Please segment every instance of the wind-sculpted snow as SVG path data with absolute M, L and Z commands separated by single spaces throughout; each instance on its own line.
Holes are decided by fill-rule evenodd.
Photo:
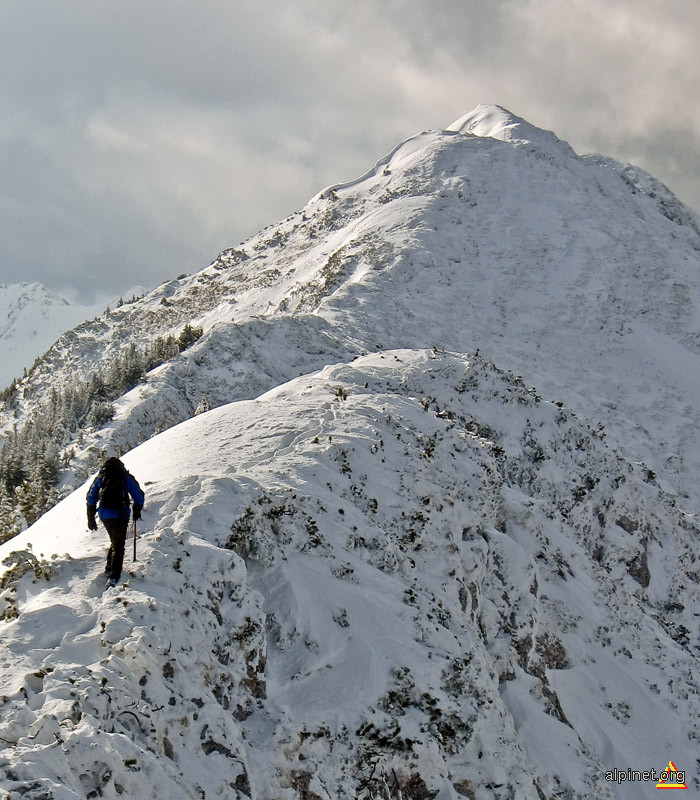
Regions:
M 145 530 L 121 587 L 103 594 L 105 533 L 84 533 L 84 486 L 1 550 L 4 611 L 0 627 L 0 784 L 10 799 L 103 797 L 343 798 L 635 798 L 656 796 L 654 786 L 606 782 L 605 771 L 664 769 L 671 758 L 697 791 L 698 533 L 697 520 L 648 468 L 607 447 L 604 429 L 587 425 L 561 403 L 551 403 L 487 361 L 432 349 L 383 351 L 296 378 L 255 399 L 227 404 L 176 426 L 129 453 L 125 461 L 147 491 Z

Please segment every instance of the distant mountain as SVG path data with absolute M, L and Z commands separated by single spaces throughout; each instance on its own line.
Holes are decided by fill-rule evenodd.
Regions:
M 3 404 L 3 524 L 15 524 L 67 495 L 28 529 L 1 545 L 0 776 L 11 797 L 87 797 L 376 798 L 396 800 L 652 798 L 671 760 L 691 790 L 698 790 L 700 616 L 699 611 L 700 233 L 697 215 L 643 170 L 598 155 L 578 156 L 566 143 L 497 106 L 480 106 L 445 130 L 423 132 L 405 141 L 356 180 L 328 187 L 299 212 L 218 257 L 211 265 L 62 335 Z M 146 489 L 145 533 L 117 591 L 104 593 L 104 534 L 85 534 L 85 484 L 104 453 L 130 450 L 124 460 Z
M 24 370 L 30 368 L 35 360 L 45 352 L 60 335 L 86 320 L 102 314 L 108 306 L 116 302 L 85 306 L 74 304 L 40 284 L 36 283 L 0 284 L 0 329 L 0 342 L 2 346 L 3 358 L 0 364 L 0 387 L 8 386 L 13 379 L 22 377 Z

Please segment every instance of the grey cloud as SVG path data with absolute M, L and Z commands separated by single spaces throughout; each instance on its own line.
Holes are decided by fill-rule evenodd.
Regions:
M 563 3 L 558 0 L 500 0 L 488 4 L 450 2 L 426 5 L 416 0 L 390 0 L 391 14 L 402 8 L 412 23 L 407 26 L 417 59 L 422 51 L 427 69 L 438 69 L 447 60 L 453 73 L 460 74 L 471 96 L 478 90 L 483 101 L 501 103 L 540 126 L 552 128 L 578 151 L 598 150 L 622 160 L 634 160 L 668 184 L 691 206 L 700 210 L 700 185 L 691 171 L 697 163 L 697 143 L 700 136 L 700 109 L 695 101 L 700 74 L 700 62 L 695 55 L 700 24 L 700 6 L 692 0 L 663 5 L 653 0 L 588 0 L 584 3 Z
M 295 210 L 324 185 L 354 177 L 404 138 L 424 128 L 445 126 L 480 102 L 497 102 L 566 139 L 578 150 L 597 149 L 622 160 L 634 158 L 700 209 L 700 188 L 687 165 L 696 163 L 700 116 L 692 100 L 699 75 L 689 30 L 698 22 L 695 0 L 676 2 L 664 17 L 653 0 L 608 2 L 562 3 L 551 0 L 446 0 L 435 4 L 416 0 L 304 0 L 251 3 L 234 0 L 122 0 L 118 2 L 34 0 L 0 5 L 0 65 L 5 79 L 0 104 L 0 243 L 2 250 L 0 280 L 35 279 L 70 293 L 113 294 L 136 282 L 153 283 L 205 265 L 219 251 Z

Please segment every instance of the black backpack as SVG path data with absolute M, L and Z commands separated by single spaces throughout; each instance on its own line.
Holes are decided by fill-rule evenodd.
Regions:
M 105 463 L 99 475 L 101 481 L 98 500 L 100 508 L 119 510 L 126 509 L 131 505 L 126 483 L 127 471 L 119 459 L 110 457 Z

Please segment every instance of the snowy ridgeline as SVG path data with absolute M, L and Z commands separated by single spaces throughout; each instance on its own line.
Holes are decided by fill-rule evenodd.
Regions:
M 105 533 L 85 534 L 84 486 L 0 551 L 4 564 L 0 657 L 0 782 L 5 798 L 301 798 L 506 799 L 655 797 L 655 784 L 606 782 L 606 771 L 663 770 L 671 758 L 697 792 L 698 701 L 698 526 L 649 470 L 609 449 L 602 428 L 592 429 L 561 405 L 548 402 L 490 363 L 436 350 L 384 351 L 298 378 L 254 400 L 224 405 L 167 431 L 131 452 L 124 460 L 147 491 L 144 531 L 122 587 L 103 594 Z
M 145 296 L 63 335 L 0 408 L 0 434 L 8 437 L 9 464 L 0 458 L 0 507 L 11 509 L 0 518 L 0 538 L 22 528 L 47 506 L 82 483 L 104 448 L 123 452 L 202 409 L 254 396 L 298 375 L 378 349 L 438 347 L 457 352 L 481 352 L 498 365 L 521 375 L 543 394 L 605 425 L 612 446 L 624 446 L 629 459 L 648 462 L 661 483 L 700 507 L 700 407 L 700 240 L 697 217 L 644 171 L 600 156 L 577 156 L 567 144 L 498 108 L 482 106 L 444 131 L 427 131 L 404 141 L 359 179 L 325 189 L 303 209 L 221 255 L 201 272 L 169 281 Z M 108 378 L 132 347 L 140 367 L 128 393 Z M 185 351 L 166 356 L 158 342 L 178 339 L 187 324 L 203 331 L 202 338 Z
M 325 189 L 302 210 L 217 258 L 206 270 L 165 283 L 143 298 L 66 333 L 5 399 L 0 430 L 11 434 L 2 467 L 3 517 L 22 527 L 33 495 L 49 503 L 58 491 L 67 498 L 0 552 L 0 800 L 71 800 L 96 797 L 439 800 L 657 798 L 654 781 L 632 781 L 630 770 L 659 776 L 672 760 L 697 792 L 698 547 L 700 392 L 700 240 L 697 217 L 646 172 L 599 156 L 579 157 L 563 142 L 496 107 L 482 106 L 444 131 L 428 131 L 406 140 L 359 179 Z M 86 534 L 84 481 L 104 447 L 124 451 L 154 436 L 124 458 L 147 492 L 145 531 L 123 587 L 104 595 L 105 532 Z M 133 354 L 135 380 L 113 379 Z M 174 346 L 188 328 L 199 331 L 186 347 Z M 85 419 L 75 420 L 76 398 L 85 400 Z

